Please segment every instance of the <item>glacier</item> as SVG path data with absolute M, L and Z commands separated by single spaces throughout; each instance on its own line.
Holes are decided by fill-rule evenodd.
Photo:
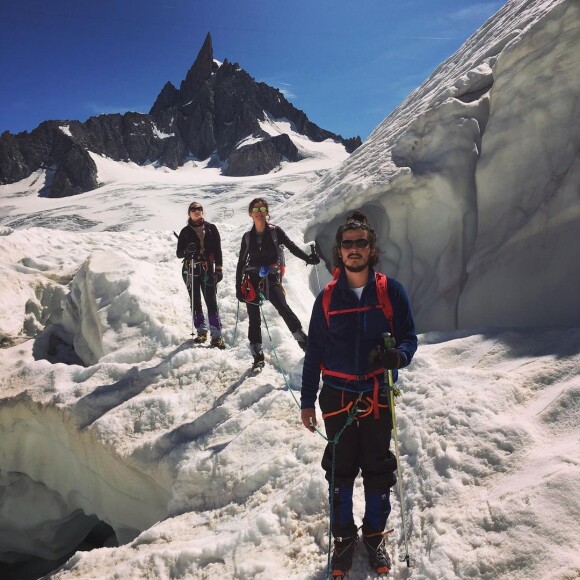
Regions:
M 260 376 L 250 376 L 246 313 L 235 298 L 234 273 L 241 236 L 250 225 L 246 207 L 251 197 L 266 196 L 274 219 L 297 242 L 316 243 L 327 260 L 337 224 L 354 208 L 367 212 L 380 237 L 382 270 L 407 285 L 422 334 L 414 363 L 401 373 L 397 413 L 413 569 L 395 564 L 390 577 L 517 579 L 548 575 L 561 580 L 580 576 L 578 423 L 580 419 L 579 228 L 578 83 L 580 6 L 573 0 L 511 0 L 374 131 L 368 141 L 347 159 L 332 143 L 317 144 L 312 156 L 267 176 L 236 179 L 220 177 L 216 169 L 192 163 L 176 171 L 117 162 L 94 155 L 102 188 L 70 199 L 40 199 L 44 173 L 0 188 L 0 270 L 4 284 L 0 313 L 0 571 L 4 577 L 98 578 L 324 578 L 328 545 L 327 485 L 319 465 L 325 440 L 302 429 L 296 399 L 300 386 L 302 353 L 269 303 L 264 306 L 267 366 Z M 181 279 L 172 230 L 182 227 L 191 199 L 202 202 L 209 220 L 219 225 L 224 251 L 224 279 L 217 294 L 228 349 L 219 351 L 191 345 L 188 299 Z M 314 298 L 331 274 L 322 266 L 311 268 L 289 255 L 285 285 L 288 301 L 306 326 Z M 403 544 L 397 498 L 393 497 L 389 551 L 395 563 Z M 356 554 L 351 578 L 370 578 L 363 553 Z M 102 537 L 96 549 L 83 548 L 83 538 L 92 532 Z M 364 500 L 362 486 L 355 487 L 355 510 L 360 513 Z

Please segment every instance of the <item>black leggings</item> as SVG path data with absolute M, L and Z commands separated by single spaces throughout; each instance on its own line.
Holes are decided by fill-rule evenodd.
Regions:
M 199 331 L 207 332 L 207 327 L 202 307 L 202 302 L 201 297 L 203 296 L 207 309 L 209 326 L 213 336 L 221 334 L 221 322 L 219 317 L 217 301 L 217 288 L 212 271 L 204 269 L 201 263 L 194 265 L 193 276 L 193 311 L 195 328 Z M 192 289 L 188 282 L 190 278 L 188 261 L 184 261 L 182 272 L 182 276 L 190 297 L 190 304 L 191 306 Z
M 267 292 L 265 297 L 269 300 L 276 309 L 292 333 L 302 328 L 302 324 L 286 302 L 285 292 L 277 275 L 269 275 Z M 258 304 L 252 303 L 246 303 L 249 321 L 248 337 L 250 344 L 262 343 L 260 308 Z M 257 289 L 259 279 L 252 276 L 251 279 Z
M 212 271 L 203 268 L 201 263 L 194 266 L 193 275 L 194 307 L 194 312 L 198 314 L 202 309 L 201 297 L 203 296 L 209 314 L 213 314 L 217 313 L 217 305 L 216 286 Z M 191 303 L 191 288 L 188 284 L 188 265 L 186 260 L 182 269 L 182 276 L 187 288 Z

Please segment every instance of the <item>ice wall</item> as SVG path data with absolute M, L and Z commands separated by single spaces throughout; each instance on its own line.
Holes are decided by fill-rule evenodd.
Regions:
M 70 285 L 70 292 L 64 301 L 61 324 L 73 338 L 74 350 L 85 364 L 90 365 L 100 360 L 133 363 L 142 359 L 144 349 L 154 349 L 160 344 L 166 346 L 172 341 L 172 332 L 163 325 L 163 310 L 153 298 L 145 299 L 147 292 L 142 292 L 158 275 L 150 265 L 144 266 L 128 256 L 119 252 L 103 251 L 90 256 L 76 274 Z M 145 335 L 136 348 L 130 338 Z M 126 342 L 132 346 L 127 349 Z
M 580 6 L 575 0 L 549 2 L 515 0 L 508 3 L 476 33 L 394 112 L 377 127 L 366 143 L 345 162 L 305 193 L 303 203 L 311 208 L 305 239 L 316 240 L 325 257 L 329 259 L 336 227 L 352 209 L 363 209 L 369 216 L 380 238 L 382 270 L 403 282 L 410 292 L 419 331 L 485 326 L 512 327 L 565 326 L 580 324 L 580 202 L 580 136 L 579 132 Z
M 0 562 L 21 559 L 26 554 L 52 559 L 57 559 L 74 548 L 89 530 L 101 519 L 112 527 L 121 543 L 131 540 L 141 531 L 165 516 L 170 494 L 169 485 L 159 477 L 155 478 L 142 467 L 121 456 L 112 447 L 107 447 L 97 440 L 94 431 L 79 431 L 74 416 L 69 412 L 35 403 L 25 395 L 10 400 L 0 400 L 0 433 L 2 441 L 0 448 L 0 519 Z

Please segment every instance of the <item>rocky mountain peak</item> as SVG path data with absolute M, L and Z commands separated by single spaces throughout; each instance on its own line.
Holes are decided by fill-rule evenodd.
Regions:
M 179 95 L 179 91 L 169 80 L 164 86 L 157 98 L 153 106 L 149 112 L 150 115 L 154 115 L 162 111 L 178 104 Z
M 180 87 L 180 94 L 181 104 L 185 104 L 194 98 L 203 87 L 205 82 L 210 78 L 214 67 L 213 50 L 211 34 L 208 33 L 194 63 L 188 72 Z
M 49 167 L 56 176 L 41 194 L 53 197 L 72 195 L 98 188 L 97 169 L 88 152 L 99 154 L 118 161 L 130 161 L 140 164 L 155 162 L 175 170 L 192 156 L 199 159 L 213 158 L 213 162 L 221 165 L 224 174 L 235 176 L 264 174 L 274 169 L 283 161 L 297 162 L 305 156 L 287 134 L 271 136 L 261 125 L 268 120 L 283 119 L 292 125 L 293 130 L 316 142 L 331 139 L 343 145 L 349 153 L 362 144 L 359 137 L 348 139 L 320 128 L 309 120 L 305 113 L 295 108 L 278 89 L 257 82 L 238 64 L 225 59 L 221 66 L 214 60 L 212 39 L 209 32 L 195 60 L 178 89 L 170 81 L 165 84 L 148 114 L 133 113 L 93 116 L 84 123 L 74 122 L 47 121 L 29 134 L 25 132 L 17 135 L 6 132 L 0 136 L 0 183 L 11 183 L 26 177 L 41 167 Z M 74 132 L 68 129 L 74 123 Z

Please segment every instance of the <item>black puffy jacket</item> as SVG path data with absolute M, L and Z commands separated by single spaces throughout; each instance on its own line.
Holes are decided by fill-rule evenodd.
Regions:
M 222 258 L 221 239 L 217 227 L 210 222 L 204 221 L 205 232 L 204 243 L 204 252 L 196 257 L 202 260 L 205 260 L 214 264 L 216 268 L 222 268 Z M 200 248 L 200 240 L 197 234 L 193 228 L 193 222 L 188 219 L 188 225 L 182 229 L 179 235 L 177 245 L 176 256 L 183 259 L 185 256 L 185 250 L 189 243 L 194 243 Z
M 240 288 L 244 267 L 249 266 L 259 269 L 260 266 L 270 265 L 278 261 L 279 255 L 274 241 L 270 232 L 271 228 L 275 228 L 278 245 L 283 245 L 294 255 L 307 262 L 310 257 L 293 242 L 288 237 L 284 231 L 278 226 L 271 224 L 267 224 L 267 228 L 263 235 L 262 241 L 262 245 L 258 246 L 255 227 L 254 225 L 250 231 L 249 240 L 249 248 L 246 244 L 246 236 L 244 235 L 242 239 L 236 272 L 236 288 Z

